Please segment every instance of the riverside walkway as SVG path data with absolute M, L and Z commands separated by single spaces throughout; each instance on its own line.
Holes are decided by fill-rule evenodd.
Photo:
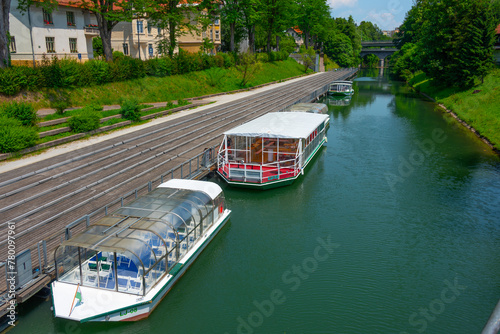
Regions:
M 65 145 L 33 157 L 0 164 L 0 261 L 5 262 L 8 256 L 8 236 L 9 224 L 15 223 L 15 250 L 17 255 L 28 249 L 31 253 L 32 267 L 41 269 L 41 273 L 49 275 L 54 272 L 53 250 L 64 239 L 82 230 L 88 224 L 119 207 L 122 201 L 126 202 L 156 186 L 165 178 L 194 178 L 207 162 L 203 150 L 213 147 L 215 152 L 224 131 L 269 112 L 280 110 L 294 103 L 312 99 L 332 81 L 352 77 L 358 69 L 346 69 L 316 74 L 254 91 L 217 97 L 217 103 L 185 111 L 155 120 L 147 124 L 115 132 L 111 134 Z M 5 295 L 7 288 L 5 267 L 0 268 L 0 295 Z

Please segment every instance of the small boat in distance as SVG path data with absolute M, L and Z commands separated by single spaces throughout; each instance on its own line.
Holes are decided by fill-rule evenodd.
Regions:
M 326 104 L 320 103 L 298 103 L 287 108 L 285 111 L 290 112 L 306 112 L 313 113 L 326 114 L 328 111 L 328 107 Z
M 63 242 L 55 250 L 56 281 L 51 284 L 54 316 L 81 322 L 122 321 L 133 321 L 147 318 L 173 286 L 226 223 L 229 218 L 230 210 L 226 209 L 224 196 L 221 188 L 216 183 L 201 181 L 173 179 L 159 185 L 156 189 L 121 207 L 111 215 L 107 215 L 88 227 L 82 232 Z
M 218 151 L 217 164 L 217 172 L 229 185 L 259 189 L 267 189 L 290 184 L 302 174 L 307 166 L 326 141 L 326 130 L 329 124 L 329 116 L 324 114 L 301 112 L 275 112 L 266 114 L 249 122 L 225 132 L 224 137 Z
M 335 81 L 330 84 L 329 88 L 328 93 L 332 95 L 341 95 L 346 96 L 354 94 L 354 91 L 352 87 L 353 82 L 351 81 Z

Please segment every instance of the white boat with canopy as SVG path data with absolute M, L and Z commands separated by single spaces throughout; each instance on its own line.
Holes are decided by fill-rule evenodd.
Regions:
M 264 189 L 290 184 L 300 175 L 303 174 L 305 168 L 326 141 L 326 131 L 329 121 L 329 116 L 324 114 L 297 112 L 278 112 L 266 114 L 256 119 L 225 132 L 218 153 L 218 159 L 217 172 L 223 179 L 231 185 Z
M 57 279 L 51 284 L 54 316 L 83 322 L 92 321 L 132 321 L 146 318 L 229 219 L 230 210 L 226 209 L 222 190 L 216 183 L 200 181 L 173 179 L 162 184 L 147 194 L 120 208 L 112 214 L 104 217 L 88 227 L 81 233 L 63 242 L 55 251 L 55 259 Z
M 353 83 L 352 81 L 335 81 L 331 83 L 329 88 L 328 93 L 332 95 L 340 95 L 347 96 L 352 95 L 354 94 Z

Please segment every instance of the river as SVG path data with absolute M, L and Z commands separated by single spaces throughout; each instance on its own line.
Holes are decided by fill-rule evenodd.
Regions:
M 18 324 L 8 333 L 365 333 L 480 333 L 500 297 L 500 160 L 487 146 L 448 116 L 402 85 L 374 72 L 366 71 L 355 80 L 356 93 L 348 105 L 328 98 L 331 125 L 328 131 L 328 142 L 301 179 L 290 186 L 262 192 L 236 189 L 223 185 L 228 206 L 232 211 L 231 220 L 177 284 L 148 319 L 134 323 L 77 323 L 53 318 L 49 301 L 36 300 L 20 308 Z

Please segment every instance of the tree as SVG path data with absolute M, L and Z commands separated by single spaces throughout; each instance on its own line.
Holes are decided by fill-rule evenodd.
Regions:
M 235 66 L 240 73 L 242 79 L 240 83 L 240 86 L 244 87 L 254 76 L 261 68 L 261 64 L 258 62 L 253 54 L 249 52 L 241 53 L 238 60 L 238 65 Z
M 261 21 L 260 23 L 266 32 L 267 38 L 267 47 L 266 45 L 267 52 L 271 52 L 271 42 L 273 35 L 275 36 L 280 33 L 281 33 L 290 26 L 292 10 L 292 3 L 288 0 L 261 0 Z
M 102 48 L 106 61 L 112 61 L 113 59 L 111 44 L 111 36 L 113 28 L 120 22 L 125 21 L 130 21 L 135 17 L 143 12 L 145 4 L 139 0 L 133 2 L 128 0 L 79 0 L 74 3 L 81 8 L 89 11 L 95 15 L 98 25 L 98 27 L 102 41 Z
M 330 59 L 342 67 L 350 67 L 355 64 L 354 57 L 353 49 L 351 40 L 346 35 L 342 33 L 330 32 L 330 33 L 324 45 L 324 51 Z
M 148 9 L 151 24 L 155 25 L 163 30 L 168 32 L 168 34 L 162 37 L 161 41 L 158 43 L 160 50 L 168 51 L 167 52 L 171 58 L 173 56 L 177 43 L 178 36 L 179 37 L 197 29 L 197 27 L 199 11 L 198 7 L 193 0 L 182 1 L 184 2 L 180 6 L 181 0 L 156 0 Z
M 301 50 L 300 56 L 301 54 L 301 60 L 303 64 L 304 68 L 304 72 L 307 73 L 307 71 L 311 66 L 315 64 L 316 53 L 313 47 L 308 47 L 310 48 L 304 48 L 302 52 Z
M 223 6 L 221 10 L 221 16 L 223 24 L 228 25 L 229 27 L 229 39 L 230 37 L 229 49 L 231 52 L 235 52 L 235 41 L 236 27 L 240 24 L 242 20 L 242 16 L 240 4 L 240 0 L 223 0 Z
M 328 18 L 330 18 L 329 13 L 330 9 L 326 1 L 327 0 L 296 0 L 297 7 L 296 12 L 296 21 L 300 29 L 303 33 L 306 48 L 310 46 L 314 42 L 310 39 L 316 39 L 322 30 Z
M 102 40 L 100 37 L 96 37 L 92 39 L 92 45 L 94 58 L 102 57 L 104 55 L 103 48 Z
M 483 77 L 488 71 L 491 65 L 494 39 L 494 22 L 489 0 L 427 0 L 424 4 L 423 20 L 421 28 L 422 32 L 418 43 L 421 50 L 422 57 L 421 66 L 427 75 L 446 85 L 454 85 L 465 87 L 473 86 L 475 77 Z
M 6 68 L 9 64 L 9 38 L 8 34 L 9 26 L 10 0 L 0 0 L 0 13 L 1 17 L 0 18 L 0 68 Z

